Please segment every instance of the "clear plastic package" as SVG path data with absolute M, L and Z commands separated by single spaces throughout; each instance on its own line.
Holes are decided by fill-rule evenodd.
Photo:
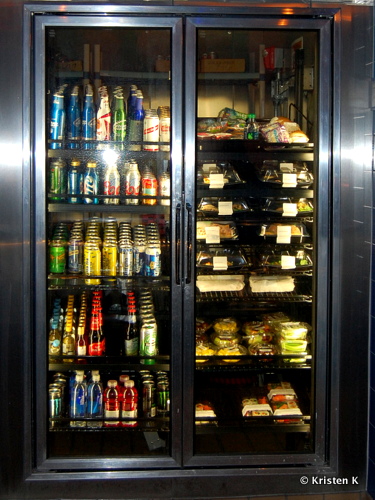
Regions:
M 196 261 L 198 268 L 205 268 L 221 270 L 225 268 L 229 269 L 240 269 L 248 265 L 247 259 L 240 248 L 211 247 L 206 250 L 198 252 Z M 219 260 L 220 256 L 224 259 Z

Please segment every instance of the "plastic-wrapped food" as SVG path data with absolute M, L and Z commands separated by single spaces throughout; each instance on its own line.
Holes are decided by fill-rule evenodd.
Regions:
M 273 341 L 274 333 L 270 325 L 268 325 L 262 322 L 253 321 L 249 321 L 242 324 L 242 332 L 246 335 L 243 339 L 246 344 L 250 346 L 260 343 L 269 343 Z
M 195 416 L 198 417 L 216 417 L 216 415 L 214 407 L 212 403 L 208 401 L 201 401 L 203 402 L 198 402 L 195 406 Z M 209 424 L 211 423 L 216 424 L 216 422 L 212 422 L 211 420 L 197 420 L 195 425 L 204 425 Z
M 287 198 L 277 197 L 275 198 L 268 198 L 263 201 L 261 208 L 262 211 L 277 214 L 288 216 L 298 215 L 302 215 L 306 216 L 313 214 L 313 205 L 311 201 L 305 198 L 296 199 L 294 198 Z
M 279 338 L 285 340 L 306 340 L 308 332 L 312 329 L 307 323 L 301 322 L 281 322 L 275 326 L 275 330 Z
M 259 236 L 268 237 L 276 237 L 280 236 L 280 233 L 283 232 L 288 233 L 289 237 L 296 237 L 301 238 L 308 237 L 309 235 L 305 225 L 301 223 L 288 224 L 276 223 L 272 223 L 270 224 L 266 224 L 262 225 L 259 231 Z
M 276 311 L 278 312 L 267 313 L 263 314 L 262 317 L 263 322 L 270 324 L 273 327 L 277 324 L 281 322 L 286 322 L 290 321 L 290 317 L 283 312 L 281 311 Z
M 247 354 L 247 351 L 245 347 L 241 345 L 233 345 L 226 347 L 222 347 L 217 351 L 217 355 L 220 356 L 243 356 Z M 223 358 L 222 361 L 229 363 L 235 363 L 239 361 L 239 359 L 233 358 Z
M 207 268 L 221 270 L 225 267 L 228 269 L 239 269 L 247 265 L 247 261 L 241 249 L 237 248 L 214 247 L 207 250 L 198 252 L 197 257 L 197 266 L 200 268 Z M 219 263 L 214 260 L 219 257 L 223 257 L 224 261 Z
M 242 400 L 242 415 L 245 417 L 259 417 L 272 415 L 272 411 L 271 407 L 268 403 L 259 401 L 258 398 L 246 398 Z
M 297 401 L 297 395 L 292 387 L 288 388 L 274 388 L 270 389 L 267 396 L 269 401 L 273 402 L 280 401 Z
M 223 291 L 228 292 L 241 292 L 245 286 L 244 275 L 225 275 L 221 274 L 219 275 L 201 275 L 197 277 L 197 281 L 196 283 L 197 287 L 201 293 L 212 292 L 219 292 Z
M 201 318 L 196 318 L 196 334 L 205 334 L 209 329 L 211 327 L 211 323 Z
M 307 187 L 311 185 L 314 179 L 313 174 L 309 172 L 308 168 L 306 163 L 301 161 L 289 162 L 280 162 L 277 160 L 264 160 L 262 164 L 256 168 L 257 175 L 260 181 L 283 186 L 287 185 L 290 187 L 296 186 L 301 187 Z
M 288 417 L 303 415 L 296 401 L 274 401 L 270 403 L 274 416 L 290 416 Z M 275 419 L 275 423 L 293 423 L 302 422 L 302 419 L 289 418 L 287 419 Z
M 252 293 L 274 293 L 293 292 L 295 288 L 295 284 L 294 280 L 291 276 L 277 275 L 263 276 L 259 275 L 257 276 L 250 276 L 250 280 L 249 280 Z
M 216 184 L 220 185 L 220 179 L 223 186 L 226 185 L 232 185 L 242 183 L 244 182 L 231 164 L 226 162 L 217 164 L 215 161 L 210 162 L 208 161 L 198 166 L 197 176 L 197 180 L 198 184 L 205 184 L 211 187 L 215 183 L 214 187 L 217 187 Z M 216 176 L 222 174 L 222 178 Z
M 209 343 L 201 343 L 196 345 L 196 351 L 195 349 L 196 356 L 200 357 L 202 356 L 206 356 L 210 357 L 215 355 L 217 351 L 217 347 Z M 208 361 L 208 358 L 199 358 L 201 359 L 196 358 L 196 362 L 199 363 L 203 363 Z
M 224 318 L 218 318 L 218 319 L 214 321 L 213 326 L 215 333 L 220 334 L 233 334 L 237 333 L 240 329 L 240 324 L 237 320 L 237 319 L 231 317 L 228 317 Z
M 225 132 L 227 128 L 227 120 L 218 118 L 201 118 L 197 120 L 197 129 L 198 133 L 205 132 L 210 134 L 214 134 L 218 133 Z
M 305 340 L 280 340 L 279 344 L 281 348 L 281 354 L 285 355 L 292 354 L 307 354 L 306 350 L 307 346 L 307 341 Z
M 272 382 L 267 384 L 267 390 L 270 391 L 273 389 L 291 389 L 292 387 L 290 382 L 284 381 L 280 381 L 276 382 Z
M 300 250 L 292 251 L 286 250 L 281 252 L 272 250 L 260 256 L 261 265 L 265 267 L 281 269 L 296 269 L 309 268 L 312 266 L 312 262 L 311 258 L 308 253 L 303 250 L 299 249 Z
M 259 343 L 249 346 L 249 353 L 250 355 L 261 356 L 273 356 L 279 353 L 276 345 L 268 343 Z
M 284 126 L 277 122 L 260 127 L 260 132 L 265 141 L 271 143 L 289 143 L 289 134 Z
M 221 348 L 226 347 L 230 347 L 238 345 L 241 342 L 242 338 L 238 333 L 213 333 L 210 338 L 213 344 Z
M 201 200 L 198 207 L 198 211 L 204 214 L 211 215 L 221 215 L 219 210 L 227 212 L 223 209 L 227 208 L 224 204 L 225 202 L 229 204 L 228 211 L 231 207 L 231 213 L 246 212 L 250 210 L 250 209 L 246 201 L 242 198 L 225 198 L 211 197 L 201 198 Z M 229 215 L 229 211 L 228 213 L 222 215 Z
M 208 231 L 214 232 L 215 230 L 212 231 L 212 228 L 218 228 L 219 239 L 221 240 L 228 239 L 232 240 L 238 238 L 237 230 L 234 222 L 230 221 L 197 221 L 197 239 L 206 239 L 207 243 L 211 243 L 212 241 L 207 241 L 210 237 L 210 232 L 208 235 Z

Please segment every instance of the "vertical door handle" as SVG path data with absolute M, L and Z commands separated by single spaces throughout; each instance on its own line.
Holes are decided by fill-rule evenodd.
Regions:
M 181 249 L 181 204 L 177 204 L 176 209 L 176 237 L 175 244 L 176 254 L 175 252 L 176 258 L 176 284 L 179 285 L 181 284 L 181 257 L 180 253 Z
M 187 223 L 187 271 L 186 282 L 187 284 L 191 283 L 192 275 L 192 262 L 193 240 L 193 226 L 192 219 L 193 221 L 192 212 L 192 206 L 189 202 L 186 205 L 187 214 L 188 218 Z

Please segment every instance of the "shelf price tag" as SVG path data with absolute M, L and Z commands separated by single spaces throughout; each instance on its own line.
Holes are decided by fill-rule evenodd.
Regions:
M 210 174 L 209 177 L 209 183 L 210 189 L 223 189 L 224 185 L 224 175 L 222 174 Z
M 291 242 L 291 238 L 292 226 L 281 225 L 277 225 L 277 234 L 276 243 L 285 243 L 289 244 Z
M 294 217 L 296 216 L 298 212 L 297 207 L 297 203 L 283 203 L 283 212 L 282 214 L 283 216 Z
M 206 235 L 205 239 L 207 244 L 213 244 L 220 243 L 220 227 L 216 226 L 212 226 L 210 227 L 206 227 L 205 230 Z
M 293 173 L 283 173 L 282 176 L 282 187 L 289 188 L 295 188 L 297 185 L 297 174 Z
M 225 256 L 214 256 L 213 259 L 213 270 L 216 271 L 227 270 L 228 268 L 228 264 L 227 257 Z
M 286 255 L 282 255 L 281 258 L 281 268 L 284 269 L 295 269 L 296 265 L 295 260 L 295 256 Z
M 233 213 L 233 202 L 231 201 L 219 201 L 218 204 L 218 215 L 232 215 Z

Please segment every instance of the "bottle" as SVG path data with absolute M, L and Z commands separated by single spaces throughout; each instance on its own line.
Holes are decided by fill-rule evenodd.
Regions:
M 117 167 L 115 163 L 109 163 L 105 169 L 104 178 L 104 195 L 115 196 L 120 195 L 120 175 Z M 117 198 L 104 198 L 104 204 L 111 204 L 118 205 L 120 200 Z
M 135 389 L 133 380 L 126 380 L 125 383 L 125 389 L 123 394 L 122 403 L 122 416 L 125 420 L 123 420 L 122 425 L 125 427 L 134 427 L 138 425 L 136 420 L 126 420 L 129 419 L 137 418 L 137 408 L 138 404 L 137 397 L 137 393 Z
M 70 96 L 69 108 L 68 109 L 67 132 L 67 139 L 77 141 L 81 139 L 81 112 L 79 98 L 79 86 L 74 86 Z M 76 142 L 71 142 L 73 143 L 68 143 L 68 149 L 78 149 L 80 145 Z
M 64 194 L 65 195 L 67 191 L 67 174 L 66 165 L 64 161 L 60 158 L 51 160 L 49 166 L 48 179 L 48 183 L 49 201 L 56 202 L 63 202 L 65 198 Z
M 65 356 L 75 356 L 75 333 L 73 329 L 73 312 L 69 311 L 66 316 L 66 322 L 63 336 L 62 347 L 62 354 Z
M 170 206 L 170 175 L 168 161 L 166 161 L 167 165 L 166 169 L 163 171 L 159 178 L 159 195 L 166 198 L 160 200 L 160 205 L 166 206 Z
M 147 205 L 156 205 L 157 203 L 156 198 L 149 198 L 149 196 L 157 196 L 158 192 L 158 183 L 156 178 L 150 166 L 146 166 L 143 172 L 142 177 L 142 196 L 148 197 L 142 200 L 142 204 Z
M 80 166 L 80 161 L 76 160 L 72 160 L 68 173 L 67 192 L 70 195 L 79 195 L 83 194 L 83 176 L 79 170 Z M 82 203 L 82 198 L 73 196 L 68 196 L 68 203 L 74 204 L 78 204 Z
M 86 356 L 87 354 L 87 346 L 85 336 L 85 326 L 81 319 L 77 329 L 76 355 L 79 356 Z
M 126 173 L 125 178 L 125 195 L 128 196 L 134 195 L 135 196 L 139 196 L 140 192 L 141 180 L 141 175 L 138 168 L 138 164 L 135 161 L 131 160 L 127 165 Z M 140 201 L 139 198 L 128 198 L 124 200 L 126 205 L 138 205 Z
M 159 151 L 159 117 L 155 109 L 148 109 L 144 111 L 143 132 L 143 150 L 148 151 Z
M 117 427 L 121 424 L 119 420 L 114 420 L 120 418 L 120 414 L 119 397 L 116 380 L 108 380 L 106 389 L 104 395 L 104 419 L 115 419 L 113 420 L 104 420 L 104 426 L 109 427 Z
M 83 236 L 81 231 L 77 230 L 72 230 L 70 236 L 68 247 L 68 272 L 72 274 L 78 274 L 83 272 L 83 265 L 84 243 Z
M 126 135 L 126 114 L 124 104 L 124 100 L 123 96 L 122 91 L 119 91 L 114 94 L 113 124 L 112 135 L 113 140 L 119 143 L 115 148 L 122 150 L 124 149 L 124 142 Z
M 249 114 L 247 119 L 246 121 L 245 136 L 244 138 L 248 140 L 258 140 L 259 138 L 259 127 L 256 121 L 255 120 L 255 114 Z
M 91 316 L 91 320 L 89 337 L 88 356 L 103 356 L 105 353 L 105 340 L 101 328 L 99 315 L 94 304 L 93 311 Z
M 133 292 L 128 292 L 128 309 L 127 320 L 125 324 L 125 356 L 138 356 L 139 338 L 139 332 L 136 314 L 135 298 Z
M 59 355 L 61 351 L 61 335 L 62 337 L 61 331 L 59 328 L 58 322 L 58 318 L 53 318 L 49 334 L 49 354 L 52 355 Z
M 84 176 L 84 189 L 83 187 L 84 194 L 94 196 L 98 194 L 99 190 L 99 176 L 97 170 L 97 164 L 94 162 L 88 162 L 86 166 L 86 170 Z M 83 204 L 98 204 L 99 202 L 98 198 L 94 197 L 88 198 L 83 198 Z
M 150 358 L 146 358 L 141 360 L 141 364 L 155 364 L 155 357 L 158 353 L 158 337 L 157 324 L 154 315 L 151 313 L 142 316 L 142 322 L 140 330 L 139 351 L 139 355 L 143 357 L 146 356 L 150 356 Z
M 74 419 L 78 417 L 83 419 L 86 415 L 86 387 L 83 381 L 84 377 L 82 374 L 76 374 L 75 379 L 73 386 L 71 390 L 70 405 L 70 417 Z M 69 422 L 71 427 L 86 427 L 86 421 L 82 420 L 73 420 Z
M 88 84 L 85 89 L 85 98 L 82 117 L 82 138 L 85 142 L 84 143 L 84 149 L 93 149 L 94 147 L 93 141 L 95 141 L 96 137 L 96 113 L 93 96 L 93 89 L 92 85 Z
M 100 103 L 99 108 L 97 114 L 97 128 L 96 135 L 97 141 L 109 141 L 111 137 L 111 112 L 109 102 L 107 87 L 103 86 L 99 88 L 100 99 Z M 98 148 L 103 150 L 103 144 Z
M 66 116 L 64 102 L 64 86 L 61 86 L 53 96 L 53 100 L 52 104 L 50 122 L 50 131 L 49 136 L 51 140 L 56 140 L 61 141 L 64 139 L 65 127 Z M 51 142 L 50 147 L 52 149 L 61 149 L 62 147 L 61 142 Z
M 143 122 L 144 118 L 143 99 L 143 95 L 141 91 L 137 89 L 136 96 L 136 100 L 135 107 L 134 111 L 130 117 L 129 122 L 129 129 L 128 138 L 130 142 L 128 147 L 129 151 L 141 151 L 141 146 L 143 134 Z
M 103 417 L 103 388 L 101 383 L 99 374 L 93 374 L 90 382 L 87 388 L 87 417 L 92 418 L 99 419 Z M 93 420 L 87 422 L 87 427 L 102 427 L 103 424 L 101 420 Z

